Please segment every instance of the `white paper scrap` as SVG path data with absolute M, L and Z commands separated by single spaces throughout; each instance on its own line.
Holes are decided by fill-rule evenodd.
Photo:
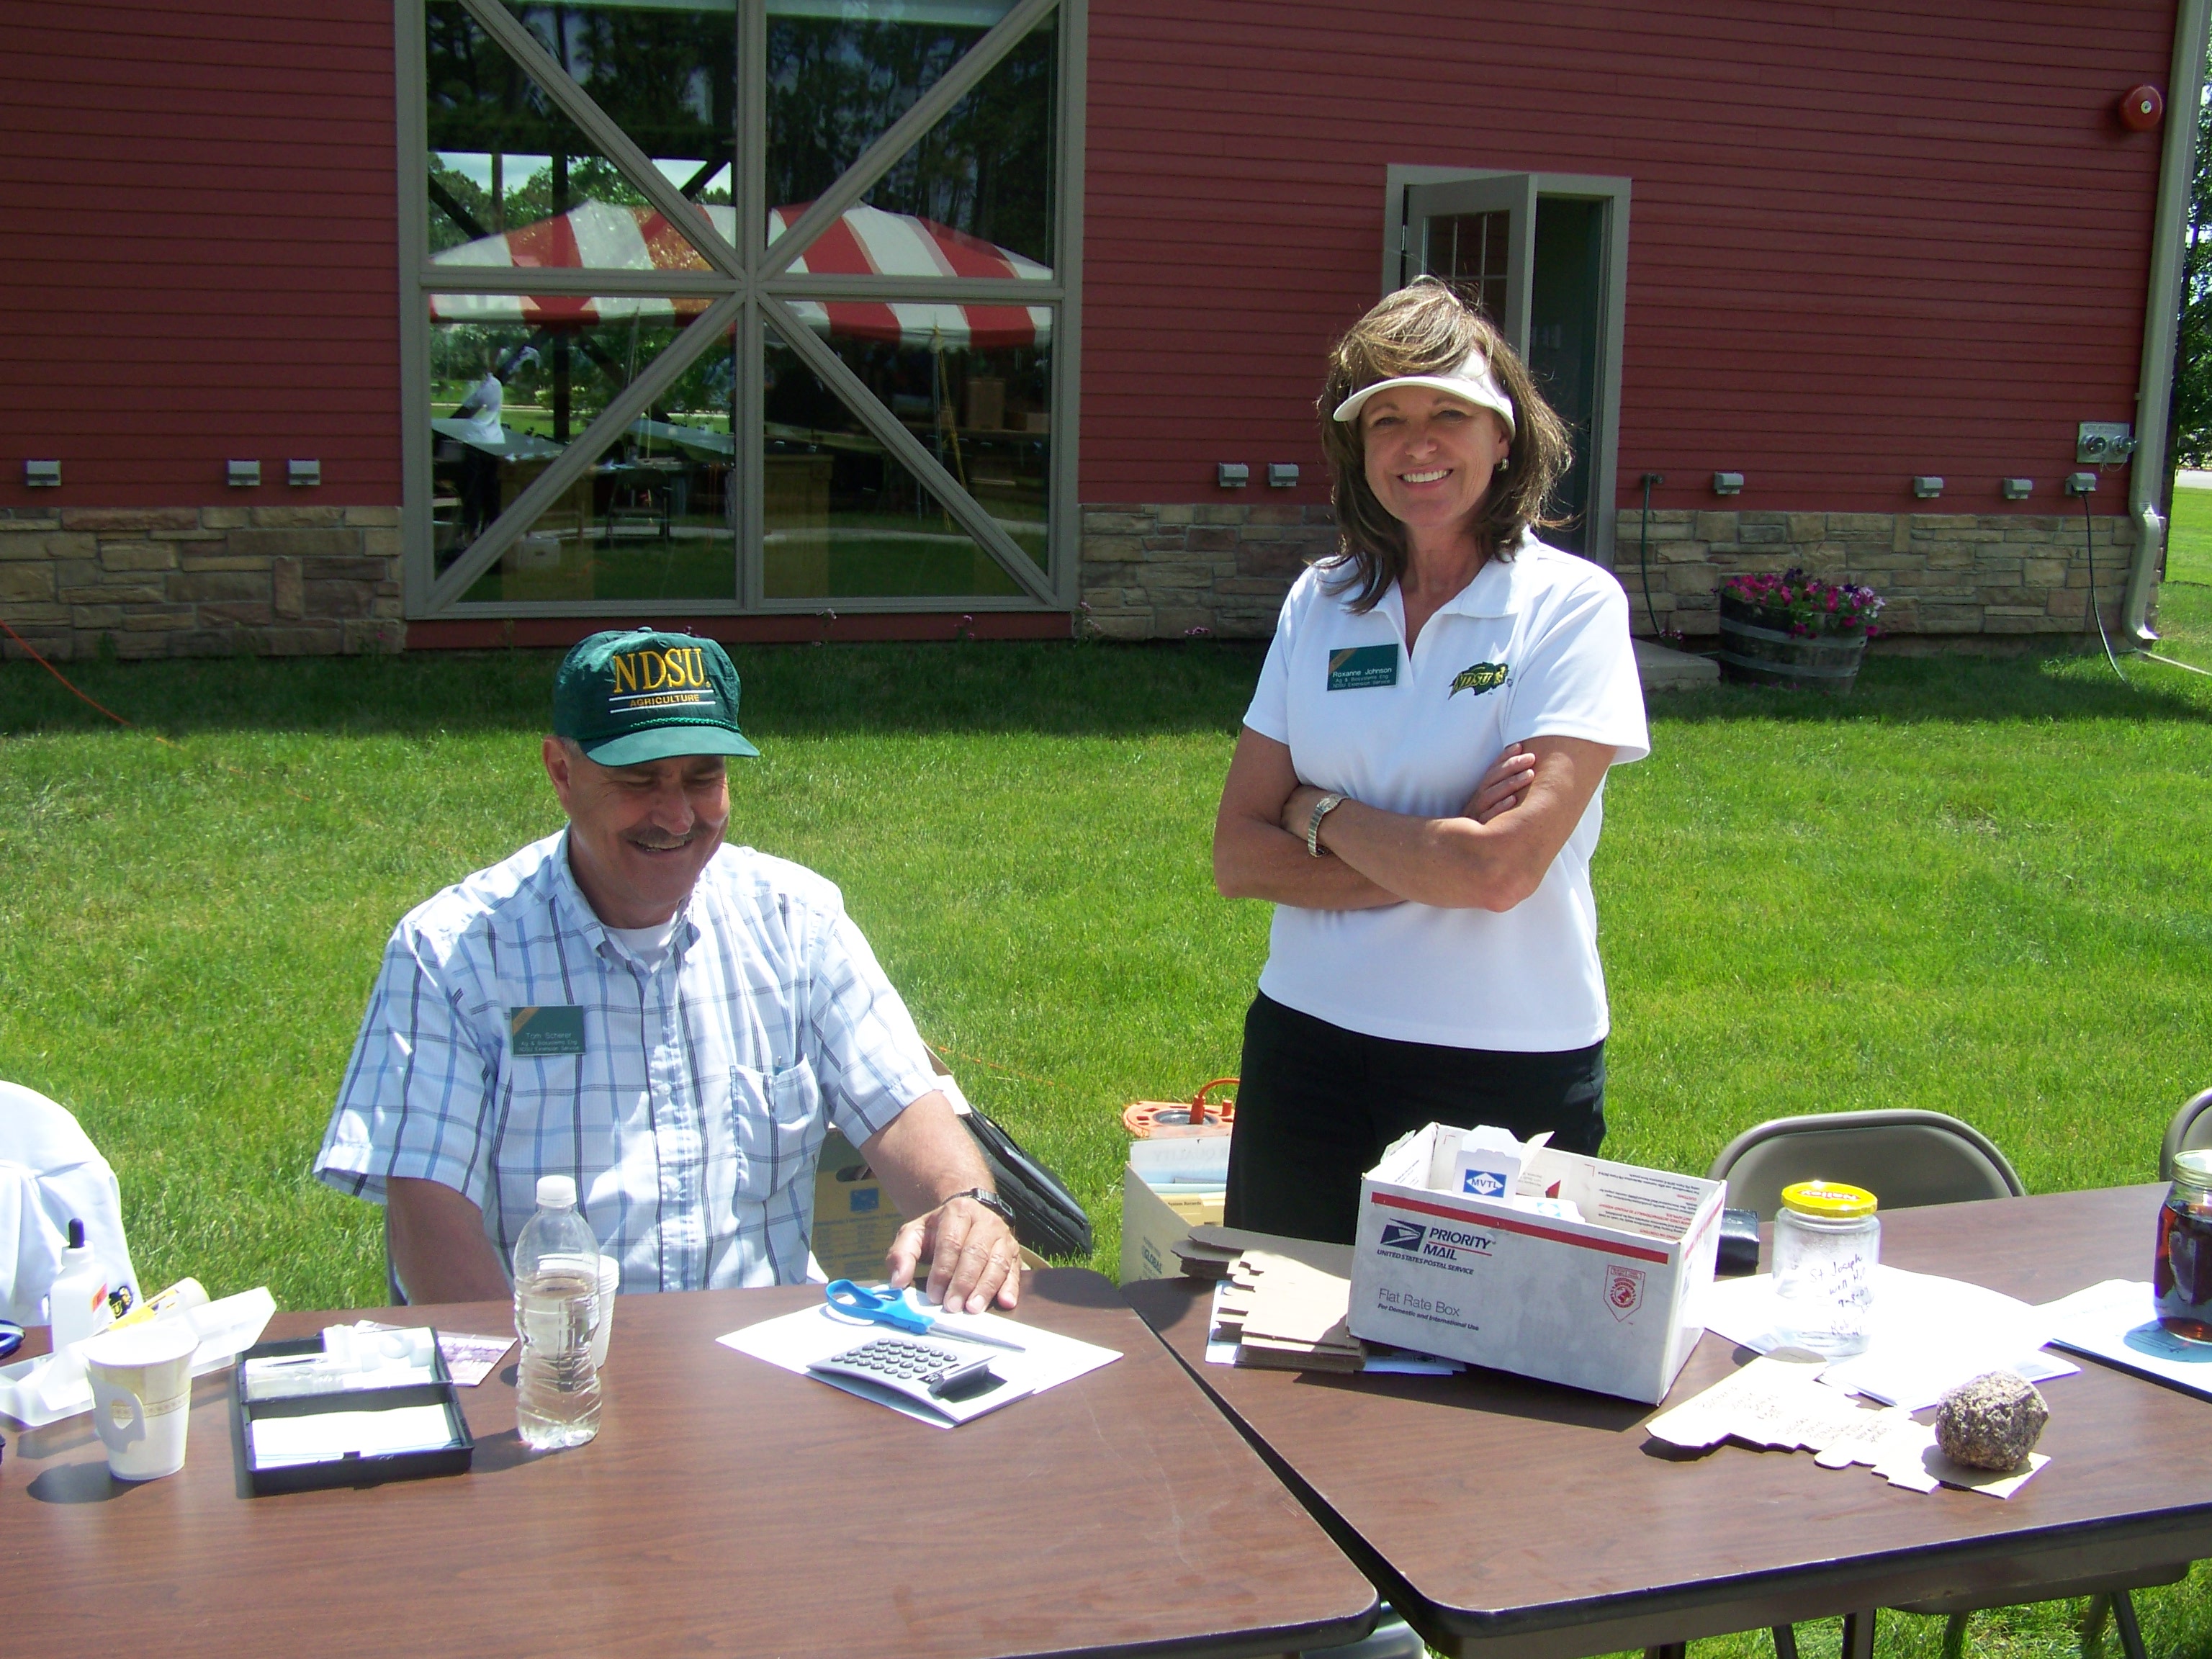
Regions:
M 1120 1352 L 988 1313 L 946 1322 L 945 1331 L 963 1327 L 1024 1345 L 1021 1352 L 960 1344 L 948 1334 L 921 1338 L 991 1354 L 993 1372 L 1038 1395 L 1121 1358 Z M 806 1366 L 875 1339 L 905 1334 L 889 1327 L 853 1321 L 833 1314 L 825 1304 L 817 1304 L 717 1337 L 718 1343 L 798 1375 L 811 1376 Z M 916 1420 L 947 1429 L 953 1422 L 884 1390 L 866 1395 Z
M 1706 1449 L 1734 1436 L 1755 1445 L 1786 1449 L 1824 1447 L 1846 1419 L 1859 1411 L 1841 1395 L 1814 1387 L 1820 1366 L 1789 1358 L 1761 1357 L 1686 1401 L 1651 1419 L 1645 1428 L 1655 1437 L 1686 1449 Z
M 2212 1345 L 2190 1342 L 2165 1330 L 2157 1322 L 2152 1287 L 2148 1282 L 2116 1279 L 2105 1281 L 2042 1306 L 2039 1311 L 2050 1319 L 2053 1343 L 2140 1374 L 2154 1377 L 2203 1396 L 2212 1397 Z

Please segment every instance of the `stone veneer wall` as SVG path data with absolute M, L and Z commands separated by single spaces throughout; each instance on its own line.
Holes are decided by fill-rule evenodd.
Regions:
M 108 641 L 118 657 L 359 653 L 404 648 L 397 507 L 273 506 L 161 509 L 0 509 L 0 617 L 43 654 L 58 659 L 97 655 Z M 1616 561 L 1640 633 L 1657 625 L 1695 637 L 1717 632 L 1717 586 L 1732 573 L 1799 566 L 1824 577 L 1869 582 L 1889 599 L 1882 625 L 1893 635 L 2069 635 L 2086 625 L 2089 573 L 2080 517 L 2066 514 L 1840 514 L 1662 509 L 1650 514 L 1649 610 L 1638 568 L 1639 515 L 1631 508 L 1621 514 Z M 1258 501 L 1190 504 L 1091 504 L 1083 510 L 1081 585 L 1085 631 L 1119 639 L 1270 636 L 1283 594 L 1307 563 L 1334 552 L 1337 539 L 1328 507 Z M 2115 620 L 2136 533 L 2128 518 L 2096 519 L 2098 600 Z M 0 658 L 20 653 L 0 635 Z
M 44 655 L 55 659 L 92 658 L 109 643 L 118 657 L 206 656 L 242 652 L 279 655 L 398 651 L 405 645 L 401 607 L 399 510 L 395 507 L 271 506 L 140 509 L 62 507 L 42 516 L 25 507 L 0 512 L 0 617 Z M 0 657 L 21 654 L 15 641 L 0 634 Z
M 1638 568 L 1640 514 L 1623 509 L 1616 538 L 1616 569 L 1631 598 L 1635 630 L 1649 634 L 1654 611 L 1660 629 L 1694 636 L 1717 634 L 1717 587 L 1731 574 L 1800 566 L 1823 578 L 1868 583 L 1889 600 L 1881 623 L 1888 634 L 1960 636 L 2075 633 L 2086 624 L 2090 567 L 2080 515 L 1856 514 L 1654 509 L 1649 531 L 1650 609 Z M 1334 551 L 1336 537 L 1328 507 L 1230 502 L 1198 505 L 1094 505 L 1085 508 L 1081 583 L 1088 623 L 1095 633 L 1121 639 L 1176 637 L 1197 631 L 1228 637 L 1268 637 L 1282 597 L 1304 564 Z M 2109 624 L 2115 621 L 2135 544 L 2135 526 L 2124 515 L 2095 519 L 2097 594 Z

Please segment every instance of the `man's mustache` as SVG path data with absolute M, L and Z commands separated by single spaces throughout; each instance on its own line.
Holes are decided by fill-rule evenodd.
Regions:
M 696 825 L 694 830 L 682 836 L 665 839 L 638 836 L 629 837 L 633 844 L 647 850 L 675 850 L 686 847 L 716 832 L 716 827 L 702 823 Z

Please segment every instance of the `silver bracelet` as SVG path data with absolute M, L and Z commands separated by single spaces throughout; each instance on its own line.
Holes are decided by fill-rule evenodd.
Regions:
M 1322 822 L 1328 813 L 1342 804 L 1346 798 L 1341 793 L 1325 793 L 1316 803 L 1310 816 L 1305 836 L 1306 845 L 1310 856 L 1316 858 L 1323 855 L 1318 839 Z

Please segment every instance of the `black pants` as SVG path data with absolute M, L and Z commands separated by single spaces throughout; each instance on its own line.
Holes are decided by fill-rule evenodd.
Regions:
M 1562 1151 L 1595 1153 L 1603 1138 L 1603 1042 L 1561 1053 L 1498 1052 L 1390 1040 L 1350 1031 L 1279 1004 L 1261 994 L 1248 1012 L 1228 1176 L 1225 1220 L 1230 1226 L 1344 1243 L 1354 1242 L 1360 1179 L 1394 1140 L 1432 1121 L 1465 1127 L 1489 1123 L 1525 1139 L 1547 1128 Z

